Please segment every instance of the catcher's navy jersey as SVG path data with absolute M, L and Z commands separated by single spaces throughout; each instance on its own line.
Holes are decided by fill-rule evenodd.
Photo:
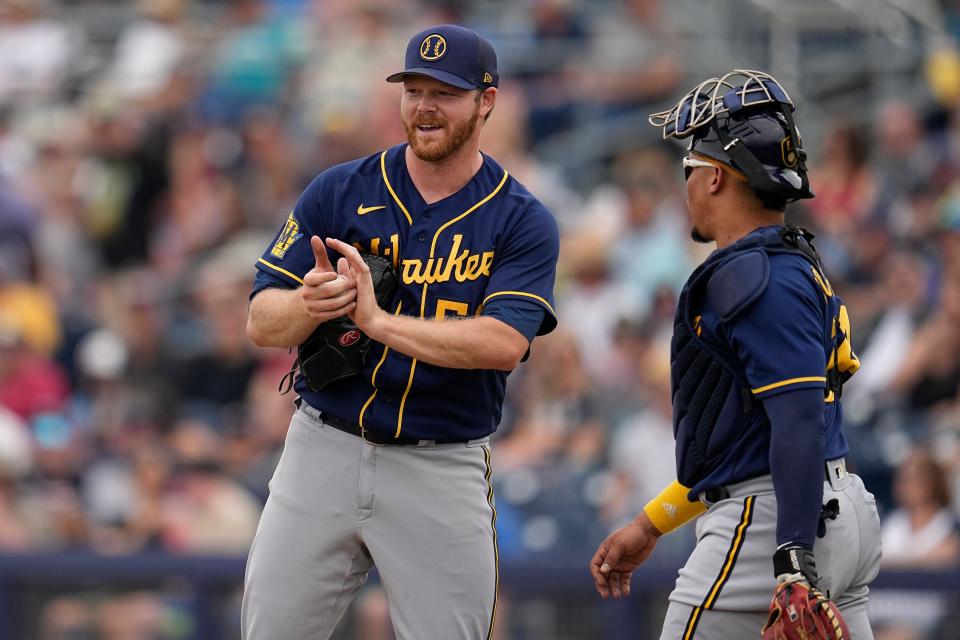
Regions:
M 259 259 L 254 293 L 267 287 L 298 287 L 315 262 L 309 239 L 313 235 L 340 239 L 364 251 L 391 258 L 401 277 L 398 305 L 391 312 L 424 318 L 453 319 L 488 314 L 512 325 L 529 339 L 549 332 L 556 326 L 553 293 L 560 239 L 556 223 L 549 210 L 486 154 L 481 169 L 460 191 L 436 203 L 426 204 L 406 171 L 405 143 L 365 158 L 324 170 L 307 188 L 272 244 Z M 490 434 L 499 424 L 507 372 L 444 368 L 424 363 L 374 342 L 361 374 L 333 383 L 314 393 L 299 375 L 294 388 L 308 404 L 339 418 L 355 421 L 378 435 L 450 440 L 471 440 Z M 339 256 L 328 250 L 332 265 Z
M 760 400 L 779 393 L 802 388 L 824 389 L 824 413 L 825 459 L 841 458 L 850 450 L 842 431 L 842 408 L 833 391 L 828 390 L 827 373 L 836 368 L 846 376 L 859 369 L 859 362 L 851 347 L 849 317 L 843 302 L 809 260 L 795 253 L 769 254 L 769 282 L 762 294 L 734 318 L 724 323 L 706 298 L 699 299 L 692 308 L 694 329 L 703 340 L 740 372 L 754 398 Z M 693 493 L 770 473 L 770 423 L 759 402 L 754 402 L 755 410 L 746 412 L 742 409 L 721 413 L 714 435 L 719 439 L 727 438 L 730 443 L 711 474 L 691 488 Z M 751 245 L 762 232 L 776 234 L 780 227 L 768 227 L 756 231 L 723 250 L 724 254 L 737 252 L 739 245 Z

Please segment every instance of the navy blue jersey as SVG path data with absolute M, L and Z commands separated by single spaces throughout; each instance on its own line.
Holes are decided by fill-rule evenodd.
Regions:
M 487 314 L 511 325 L 529 339 L 550 332 L 556 325 L 553 294 L 559 245 L 558 227 L 548 209 L 486 154 L 482 167 L 466 186 L 449 197 L 428 206 L 406 172 L 405 143 L 366 158 L 333 167 L 320 174 L 304 192 L 277 236 L 258 261 L 254 293 L 268 287 L 296 288 L 316 262 L 308 239 L 312 236 L 337 238 L 361 250 L 391 258 L 402 276 L 397 305 L 391 312 L 424 318 L 455 319 Z M 340 418 L 355 421 L 377 435 L 465 441 L 489 435 L 499 424 L 507 372 L 443 368 L 418 361 L 375 342 L 361 374 L 330 384 L 319 392 L 311 392 L 299 375 L 294 388 L 312 406 Z M 332 265 L 340 256 L 328 249 Z
M 828 372 L 837 368 L 848 377 L 860 366 L 850 342 L 850 322 L 846 307 L 810 261 L 795 253 L 774 253 L 769 255 L 769 282 L 762 294 L 729 321 L 723 321 L 705 297 L 698 299 L 692 309 L 696 334 L 735 367 L 753 397 L 759 400 L 791 390 L 807 388 L 823 389 L 824 395 L 825 460 L 843 457 L 850 450 L 842 431 L 842 408 L 834 392 L 828 390 Z M 769 461 L 771 425 L 759 402 L 754 402 L 755 409 L 746 413 L 741 409 L 720 415 L 721 419 L 739 423 L 724 456 L 711 473 L 692 489 L 700 491 L 770 473 Z M 750 244 L 758 232 L 769 232 L 777 228 L 765 228 L 747 236 L 736 244 Z

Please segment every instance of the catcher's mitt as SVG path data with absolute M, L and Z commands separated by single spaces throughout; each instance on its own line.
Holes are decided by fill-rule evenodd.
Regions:
M 348 316 L 344 315 L 320 324 L 308 338 L 298 348 L 298 357 L 289 373 L 285 375 L 280 384 L 281 393 L 286 393 L 290 390 L 297 367 L 301 371 L 310 389 L 316 392 L 333 382 L 356 374 L 366 361 L 371 341 L 369 337 L 362 333 Z M 399 285 L 399 279 L 390 259 L 377 255 L 361 253 L 362 257 L 369 267 L 378 305 L 388 310 Z
M 769 617 L 762 630 L 762 640 L 849 640 L 851 636 L 844 620 L 837 607 L 818 590 L 814 588 L 804 579 L 787 579 L 778 585 L 769 609 Z

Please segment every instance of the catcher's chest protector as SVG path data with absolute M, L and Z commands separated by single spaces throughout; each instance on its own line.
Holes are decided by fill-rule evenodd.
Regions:
M 799 255 L 809 262 L 826 283 L 818 258 L 803 231 L 789 225 L 784 227 L 771 227 L 752 234 L 747 239 L 715 252 L 693 272 L 680 294 L 671 346 L 671 385 L 678 479 L 683 486 L 694 487 L 727 462 L 733 443 L 756 418 L 759 403 L 753 396 L 735 352 L 729 347 L 703 339 L 698 310 L 708 305 L 723 324 L 734 322 L 739 314 L 762 295 L 768 286 L 770 275 L 769 255 L 783 253 Z M 842 380 L 838 374 L 827 389 L 839 393 Z M 829 313 L 824 335 L 830 337 L 833 314 Z M 836 346 L 825 343 L 825 350 Z

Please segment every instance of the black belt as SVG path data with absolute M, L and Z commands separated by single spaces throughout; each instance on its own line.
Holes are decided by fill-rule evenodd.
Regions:
M 729 490 L 724 486 L 713 488 L 702 492 L 702 500 L 708 504 L 713 504 L 729 498 L 730 496 Z
M 838 459 L 825 462 L 824 467 L 824 480 L 829 481 L 838 480 L 846 477 L 847 473 L 845 463 L 843 459 Z M 702 493 L 702 497 L 705 502 L 709 504 L 714 504 L 730 497 L 730 492 L 726 486 L 721 486 L 706 490 Z
M 402 435 L 395 438 L 391 438 L 376 434 L 364 429 L 357 423 L 337 417 L 327 413 L 321 413 L 320 418 L 324 423 L 336 429 L 364 439 L 368 443 L 379 445 L 418 445 L 423 441 L 418 438 L 414 438 Z

